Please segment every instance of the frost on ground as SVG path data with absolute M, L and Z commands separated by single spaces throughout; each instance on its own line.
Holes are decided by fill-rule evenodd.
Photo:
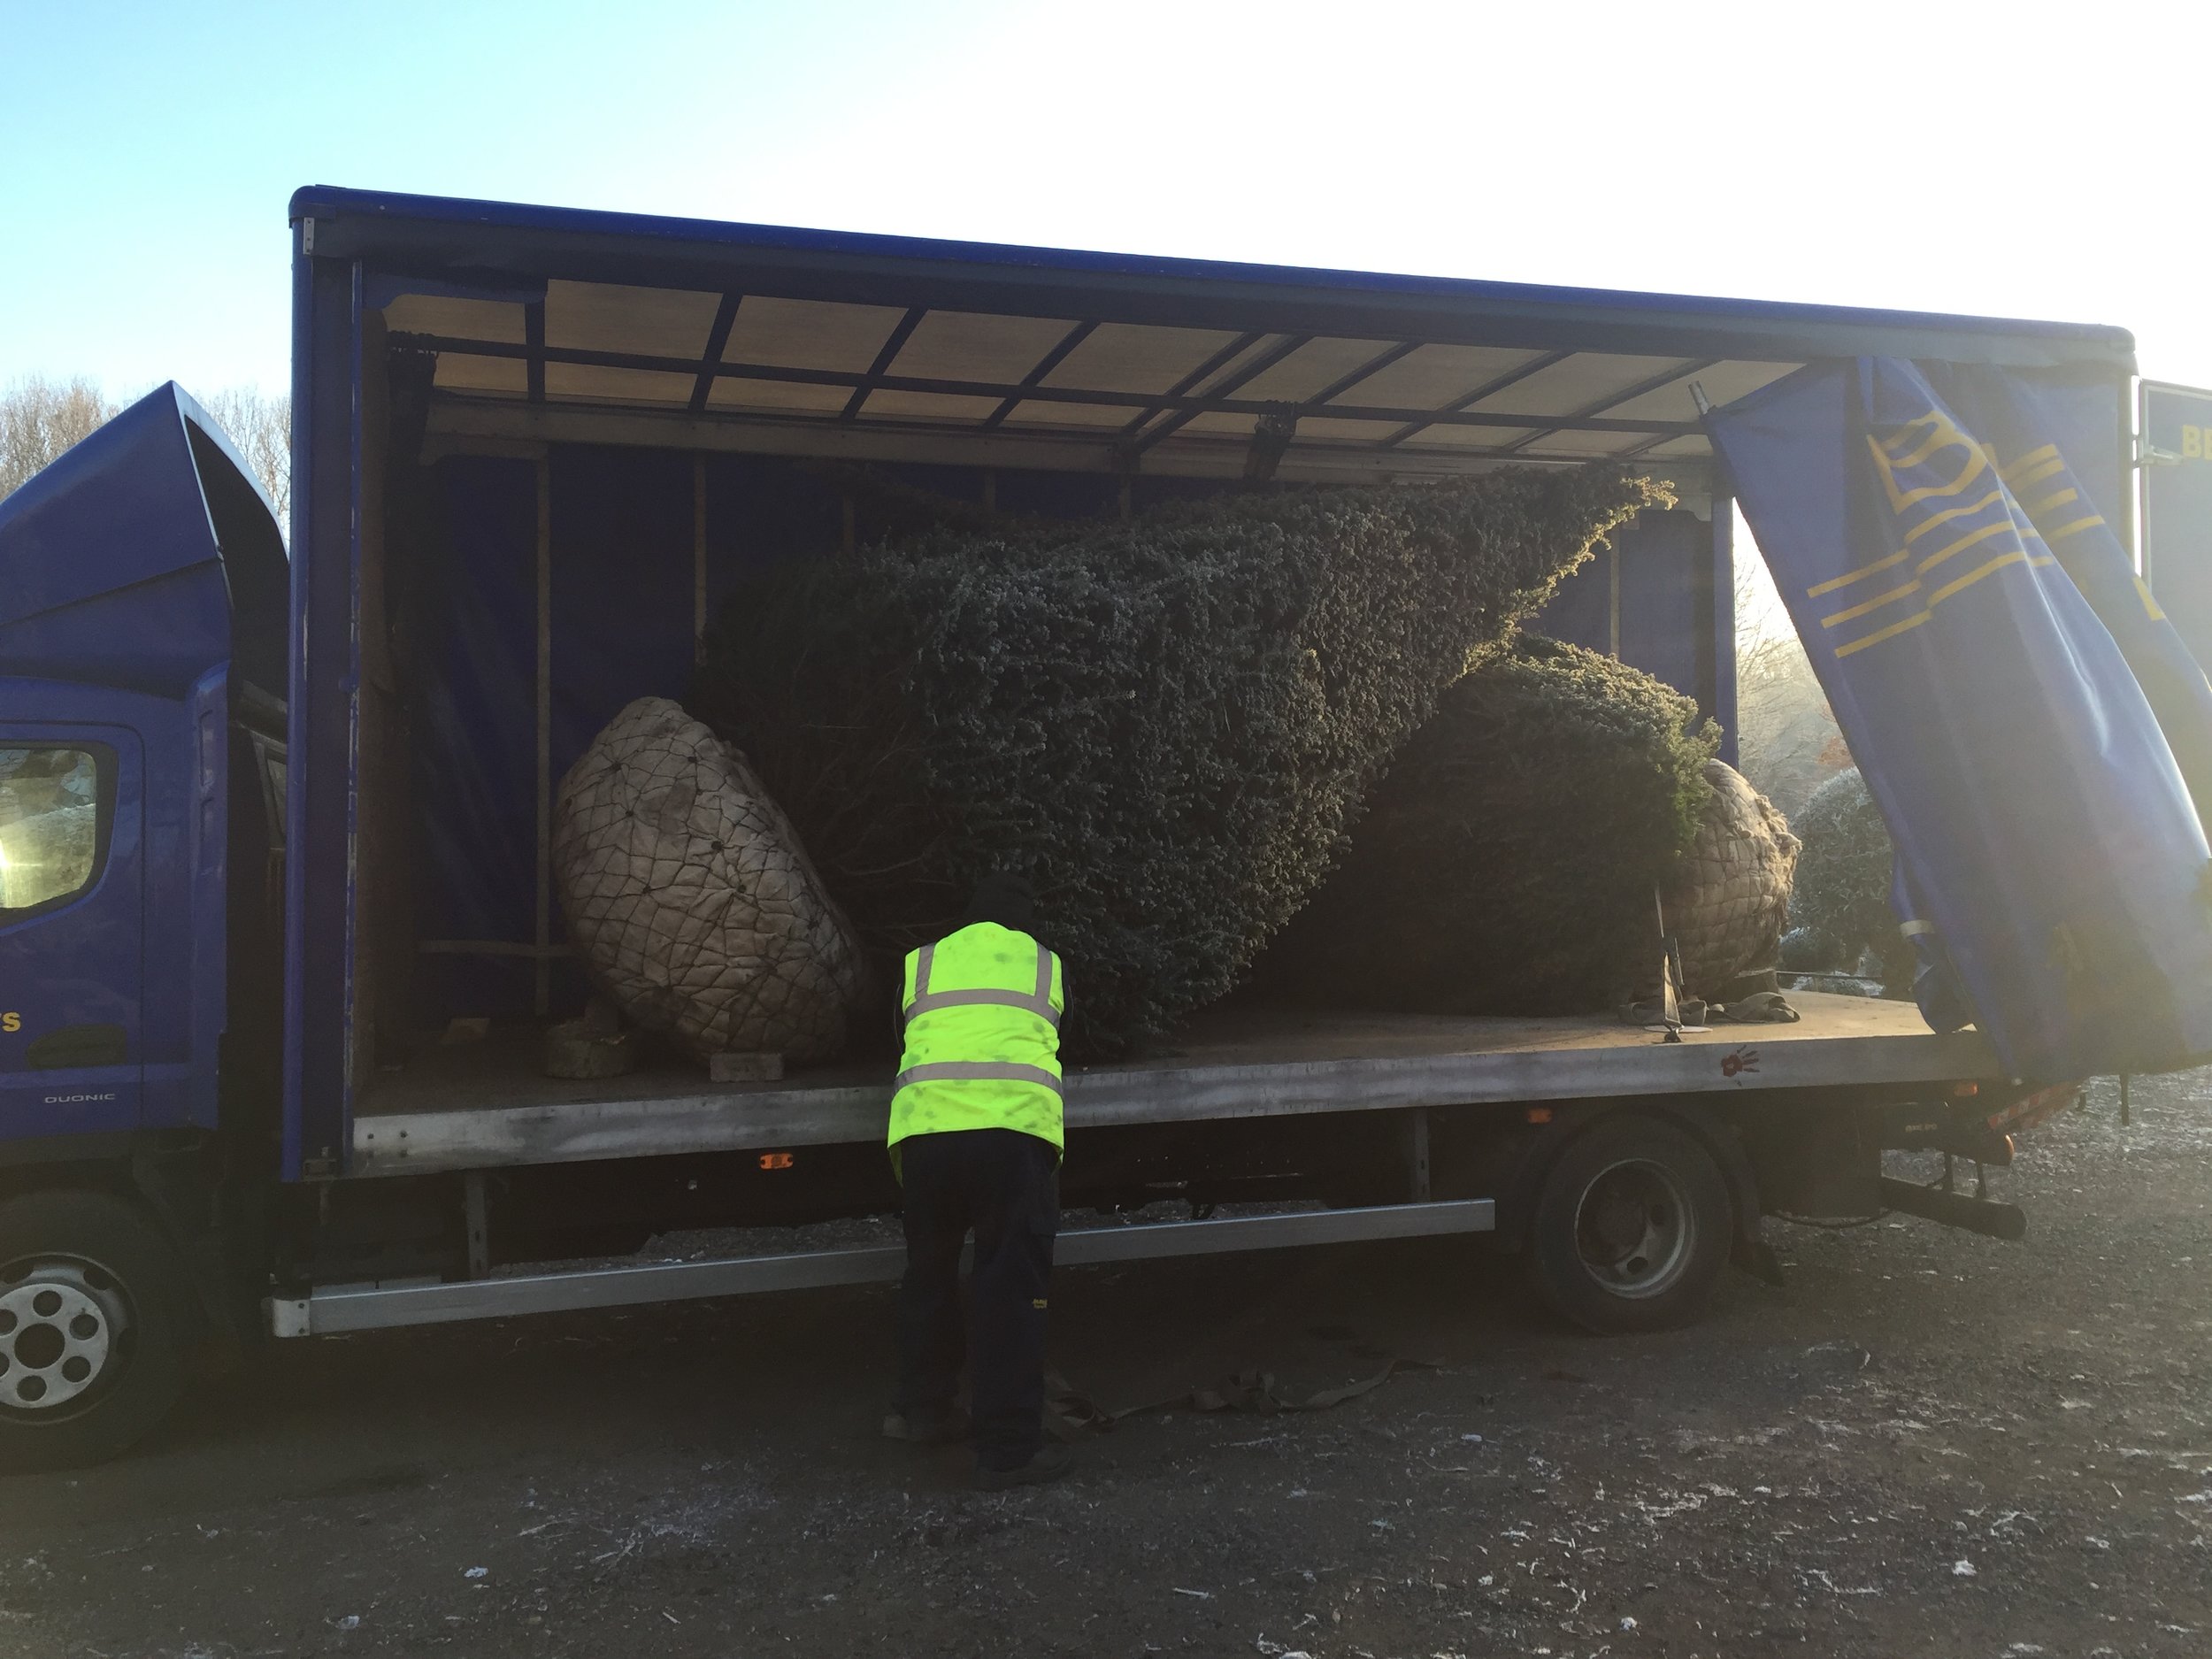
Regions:
M 1736 1276 L 1696 1329 L 1611 1343 L 1559 1333 L 1521 1300 L 1510 1272 L 1462 1241 L 1422 1241 L 1066 1273 L 1054 1293 L 1054 1363 L 1103 1407 L 1171 1398 L 1257 1366 L 1298 1394 L 1372 1375 L 1393 1356 L 1432 1361 L 1332 1411 L 1277 1416 L 1156 1411 L 1081 1444 L 1076 1479 L 1030 1494 L 973 1494 L 959 1451 L 919 1452 L 878 1440 L 889 1348 L 887 1296 L 872 1289 L 433 1329 L 281 1348 L 144 1454 L 100 1470 L 11 1481 L 0 1515 L 0 1653 L 73 1655 L 1129 1655 L 1421 1659 L 1439 1655 L 2200 1655 L 2212 1645 L 2212 1312 L 2200 1290 L 2212 1248 L 2212 1076 L 2134 1080 L 2124 1129 L 2113 1083 L 2031 1139 L 1991 1189 L 2029 1211 L 2029 1240 L 2011 1246 L 1895 1217 L 1842 1233 L 1768 1226 L 1788 1270 L 1782 1291 Z

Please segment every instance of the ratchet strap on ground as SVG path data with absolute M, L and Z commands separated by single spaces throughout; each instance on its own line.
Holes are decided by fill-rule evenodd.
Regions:
M 1402 1370 L 1433 1368 L 1425 1362 L 1393 1357 L 1373 1376 L 1302 1396 L 1283 1393 L 1275 1374 L 1256 1369 L 1242 1370 L 1217 1384 L 1164 1399 L 1109 1411 L 1074 1387 L 1059 1371 L 1047 1371 L 1047 1425 L 1060 1438 L 1073 1441 L 1087 1433 L 1109 1432 L 1125 1417 L 1180 1408 L 1204 1412 L 1234 1410 L 1265 1415 L 1327 1409 L 1372 1392 Z

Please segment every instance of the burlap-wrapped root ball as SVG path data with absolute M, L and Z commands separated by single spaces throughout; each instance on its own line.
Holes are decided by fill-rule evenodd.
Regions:
M 1709 787 L 1701 772 L 1720 737 L 1691 700 L 1640 671 L 1589 651 L 1531 635 L 1486 658 L 1448 690 L 1375 791 L 1340 865 L 1262 959 L 1261 979 L 1310 1002 L 1444 1013 L 1551 1015 L 1606 1010 L 1658 965 L 1655 897 L 1696 834 Z
M 1681 954 L 1686 993 L 1707 1001 L 1726 1002 L 1748 991 L 1774 988 L 1772 982 L 1752 983 L 1777 967 L 1781 936 L 1786 928 L 1800 845 L 1781 811 L 1727 764 L 1713 758 L 1704 764 L 1703 776 L 1711 791 L 1694 841 L 1664 889 L 1665 915 Z
M 846 919 L 821 887 L 783 812 L 767 794 L 745 758 L 670 700 L 646 697 L 629 704 L 598 736 L 562 780 L 553 820 L 553 872 L 570 932 L 591 978 L 641 1028 L 668 1033 L 701 1058 L 728 1051 L 776 1051 L 795 1061 L 833 1055 L 846 1045 L 852 1015 L 866 991 L 864 962 Z

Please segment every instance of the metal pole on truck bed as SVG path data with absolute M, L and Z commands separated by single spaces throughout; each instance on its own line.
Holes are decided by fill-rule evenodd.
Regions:
M 535 468 L 535 854 L 534 1010 L 541 1018 L 549 1012 L 550 999 L 551 853 L 550 518 L 549 460 L 541 455 Z

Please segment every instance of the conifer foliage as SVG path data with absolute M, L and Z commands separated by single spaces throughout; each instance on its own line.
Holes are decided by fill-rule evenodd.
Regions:
M 1718 727 L 1700 719 L 1695 703 L 1646 673 L 1599 654 L 1535 636 L 1521 636 L 1455 684 L 1378 787 L 1340 867 L 1269 953 L 1262 977 L 1316 1001 L 1443 1013 L 1568 1014 L 1601 1010 L 1651 973 L 1657 958 L 1655 892 L 1695 836 L 1709 791 L 1701 769 L 1718 747 Z
M 1027 873 L 1040 891 L 1040 932 L 1070 964 L 1070 1050 L 1105 1055 L 1139 1045 L 1228 989 L 1326 873 L 1371 786 L 1479 649 L 1496 647 L 1604 534 L 1663 495 L 1648 481 L 1607 471 L 1511 469 L 1446 485 L 1323 488 L 1224 497 L 1122 523 L 932 532 L 844 560 L 798 563 L 769 572 L 733 594 L 705 642 L 691 709 L 751 757 L 831 889 L 872 945 L 901 951 L 949 926 L 974 878 L 997 867 Z

